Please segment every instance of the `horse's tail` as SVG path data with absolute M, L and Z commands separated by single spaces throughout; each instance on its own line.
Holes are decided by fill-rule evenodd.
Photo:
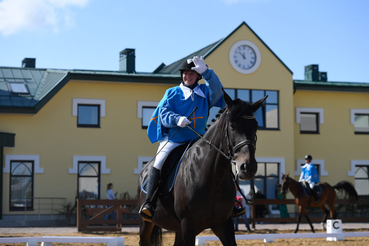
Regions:
M 162 228 L 155 225 L 151 234 L 150 241 L 150 245 L 157 246 L 162 246 Z
M 355 189 L 352 184 L 346 181 L 342 181 L 333 186 L 334 189 L 336 189 L 341 192 L 343 191 L 345 192 L 345 196 L 349 198 L 349 200 L 353 201 L 357 201 L 359 198 L 359 197 Z

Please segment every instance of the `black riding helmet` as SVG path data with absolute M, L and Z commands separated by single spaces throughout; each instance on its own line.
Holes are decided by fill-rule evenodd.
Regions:
M 305 158 L 305 160 L 308 159 L 312 160 L 312 156 L 310 155 L 306 155 Z
M 195 67 L 195 65 L 193 61 L 191 60 L 193 59 L 188 59 L 184 61 L 180 69 L 179 70 L 181 74 L 181 78 L 182 76 L 183 71 L 189 70 L 191 71 L 195 71 L 195 72 L 197 71 L 190 69 L 193 67 Z M 199 75 L 198 78 L 197 82 L 202 79 L 202 78 L 201 74 L 197 74 Z

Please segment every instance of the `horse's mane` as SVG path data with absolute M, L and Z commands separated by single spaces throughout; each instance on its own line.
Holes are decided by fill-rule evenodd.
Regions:
M 213 123 L 219 119 L 222 114 L 226 111 L 227 112 L 227 116 L 229 119 L 230 120 L 234 120 L 244 115 L 253 115 L 253 112 L 251 111 L 249 105 L 250 107 L 251 103 L 244 101 L 238 98 L 234 100 L 233 103 L 230 108 L 226 107 L 222 109 L 221 108 L 216 116 L 215 115 L 216 118 L 211 120 Z M 207 127 L 208 128 L 213 125 L 208 124 Z

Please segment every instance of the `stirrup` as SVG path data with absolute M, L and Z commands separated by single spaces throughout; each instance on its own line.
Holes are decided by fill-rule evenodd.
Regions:
M 239 207 L 241 208 L 234 207 L 233 212 L 233 217 L 237 217 L 245 213 L 246 211 L 247 210 L 243 207 Z
M 152 222 L 152 218 L 154 214 L 154 209 L 150 203 L 149 202 L 145 202 L 147 203 L 144 203 L 141 207 L 139 211 L 139 213 L 145 221 Z

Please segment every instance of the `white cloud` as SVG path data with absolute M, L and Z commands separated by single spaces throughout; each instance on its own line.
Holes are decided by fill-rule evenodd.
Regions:
M 33 30 L 44 27 L 51 27 L 54 31 L 58 31 L 62 27 L 70 27 L 73 23 L 73 13 L 68 9 L 73 6 L 82 7 L 86 6 L 89 0 L 12 0 L 4 0 L 0 2 L 0 33 L 6 36 L 18 33 L 23 30 Z

